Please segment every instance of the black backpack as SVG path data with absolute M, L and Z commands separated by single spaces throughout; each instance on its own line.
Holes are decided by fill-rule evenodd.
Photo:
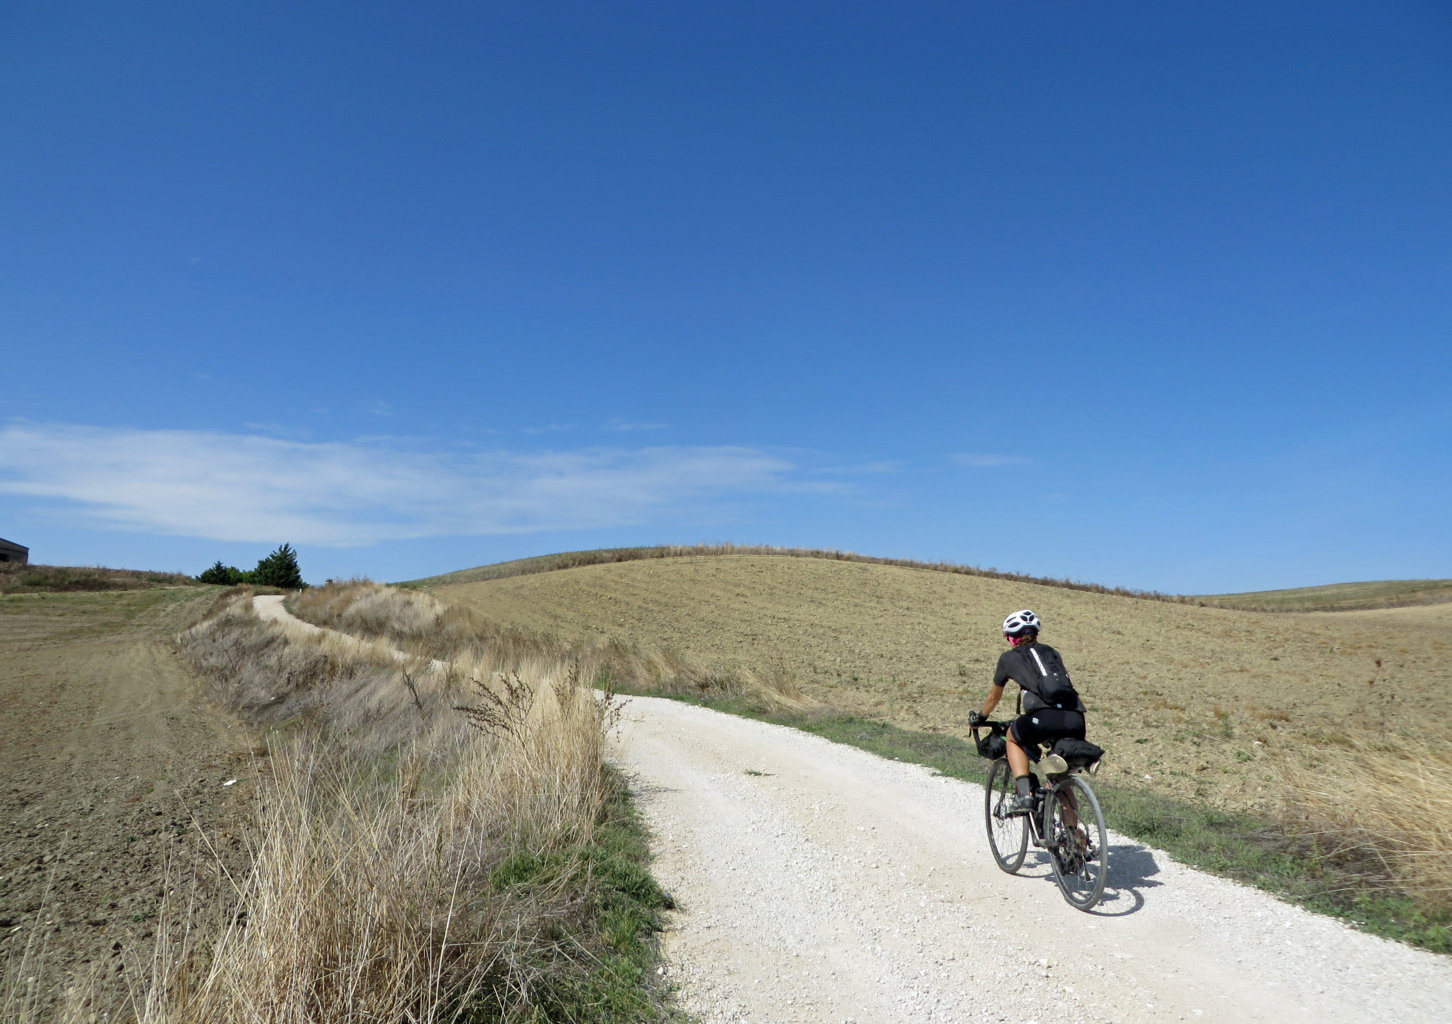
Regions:
M 1060 655 L 1055 649 L 1046 645 L 1029 644 L 1019 649 L 1025 668 L 1026 679 L 1014 678 L 1026 689 L 1033 693 L 1049 707 L 1070 710 L 1078 710 L 1079 698 Z

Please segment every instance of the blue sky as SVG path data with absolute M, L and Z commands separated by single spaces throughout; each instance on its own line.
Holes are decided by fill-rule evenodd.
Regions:
M 400 580 L 547 551 L 634 544 L 720 542 L 837 548 L 1191 594 L 1369 579 L 1452 576 L 1452 14 L 1440 3 L 853 3 L 105 4 L 56 1 L 0 11 L 0 536 L 30 546 L 35 562 L 200 571 L 217 559 L 247 568 L 284 540 L 299 549 L 304 576 Z

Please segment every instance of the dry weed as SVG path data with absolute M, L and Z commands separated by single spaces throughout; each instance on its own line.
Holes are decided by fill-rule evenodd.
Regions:
M 455 664 L 467 661 L 480 679 L 524 671 L 530 666 L 570 664 L 580 666 L 581 680 L 606 688 L 743 700 L 774 710 L 802 710 L 812 705 L 787 667 L 779 663 L 765 670 L 721 670 L 676 651 L 612 640 L 568 642 L 558 636 L 496 624 L 464 606 L 446 604 L 429 593 L 356 580 L 307 590 L 295 600 L 294 611 L 300 618 L 323 627 L 375 637 L 424 659 L 438 659 Z
M 1452 821 L 1452 756 L 1445 745 L 1390 736 L 1364 737 L 1341 735 L 1333 751 L 1317 766 L 1280 764 L 1280 773 L 1290 796 L 1287 819 L 1299 823 L 1304 837 L 1313 841 L 1319 854 L 1366 865 L 1388 883 L 1436 909 L 1452 909 L 1452 833 L 1446 825 Z

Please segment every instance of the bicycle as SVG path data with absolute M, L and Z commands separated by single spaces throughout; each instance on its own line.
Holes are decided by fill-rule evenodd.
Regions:
M 1043 784 L 1033 775 L 1035 802 L 1032 812 L 1013 811 L 1016 793 L 1013 776 L 1003 751 L 1009 723 L 985 721 L 972 729 L 980 754 L 993 759 L 985 789 L 985 816 L 991 852 L 1001 870 L 1015 875 L 1024 862 L 1029 841 L 1047 851 L 1056 881 L 1067 903 L 1086 912 L 1102 899 L 1108 868 L 1107 832 L 1098 799 L 1083 773 L 1096 771 L 1099 759 L 1071 758 L 1064 773 L 1046 774 Z M 980 741 L 977 729 L 989 729 L 990 735 Z

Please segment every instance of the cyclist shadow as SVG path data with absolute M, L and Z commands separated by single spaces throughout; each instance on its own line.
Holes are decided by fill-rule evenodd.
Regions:
M 1145 904 L 1144 891 L 1163 885 L 1156 878 L 1161 869 L 1153 850 L 1140 844 L 1125 841 L 1118 843 L 1110 843 L 1108 877 L 1104 894 L 1099 904 L 1090 910 L 1091 914 L 1110 917 L 1125 916 L 1138 912 Z

